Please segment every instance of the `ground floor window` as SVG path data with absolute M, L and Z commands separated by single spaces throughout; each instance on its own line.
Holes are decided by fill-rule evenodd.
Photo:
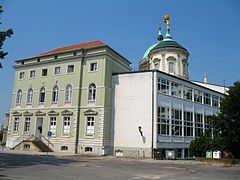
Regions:
M 94 134 L 94 117 L 87 117 L 86 129 L 86 133 L 89 134 Z
M 70 131 L 70 117 L 64 117 L 63 120 L 63 134 L 65 135 L 69 135 Z
M 30 130 L 30 117 L 26 117 L 25 120 L 24 130 L 25 132 L 29 132 Z
M 56 117 L 50 117 L 50 129 L 48 129 L 52 132 L 52 136 L 56 136 Z
M 13 131 L 18 131 L 19 127 L 19 117 L 15 117 L 14 120 Z

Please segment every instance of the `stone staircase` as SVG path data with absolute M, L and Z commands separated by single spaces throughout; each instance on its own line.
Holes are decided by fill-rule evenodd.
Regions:
M 15 150 L 20 150 L 31 151 L 48 152 L 53 152 L 53 151 L 50 147 L 50 146 L 52 147 L 54 146 L 48 139 L 43 136 L 39 137 L 41 138 L 37 138 L 33 135 L 31 135 L 27 138 L 23 138 L 19 143 L 20 136 L 17 140 L 19 142 L 12 148 L 10 149 Z

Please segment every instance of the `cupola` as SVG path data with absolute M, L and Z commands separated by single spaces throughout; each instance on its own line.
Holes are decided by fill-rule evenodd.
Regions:
M 139 65 L 139 69 L 140 71 L 147 70 L 156 69 L 163 72 L 180 77 L 181 78 L 188 79 L 188 61 L 189 53 L 186 48 L 185 48 L 177 42 L 173 40 L 171 35 L 170 32 L 170 17 L 166 14 L 163 19 L 166 26 L 166 33 L 164 37 L 164 39 L 161 32 L 161 28 L 159 28 L 158 36 L 157 38 L 157 42 L 152 45 L 148 48 L 144 54 L 143 58 L 140 62 Z

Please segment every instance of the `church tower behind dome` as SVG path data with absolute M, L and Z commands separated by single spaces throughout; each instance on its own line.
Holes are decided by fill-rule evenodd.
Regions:
M 161 29 L 159 29 L 158 37 L 158 41 L 154 44 L 149 47 L 144 54 L 143 58 L 139 63 L 139 69 L 140 71 L 156 69 L 163 72 L 185 79 L 189 79 L 188 68 L 188 62 L 189 52 L 185 48 L 175 41 L 172 38 L 170 34 L 170 17 L 166 15 L 164 17 L 164 22 L 166 25 L 166 34 L 164 38 L 163 37 L 161 31 Z

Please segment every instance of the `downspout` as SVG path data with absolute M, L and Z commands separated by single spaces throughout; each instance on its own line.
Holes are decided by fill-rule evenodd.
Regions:
M 81 88 L 82 86 L 83 73 L 83 69 L 85 54 L 85 49 L 82 49 L 82 56 L 80 70 L 79 77 L 80 75 L 79 80 L 79 87 L 78 96 L 77 115 L 77 123 L 76 132 L 75 147 L 75 154 L 79 153 L 78 152 L 79 138 L 80 120 L 80 112 L 81 98 L 80 100 L 82 92 Z
M 153 148 L 154 134 L 154 69 L 152 72 L 152 135 L 151 150 L 151 156 L 153 159 Z

